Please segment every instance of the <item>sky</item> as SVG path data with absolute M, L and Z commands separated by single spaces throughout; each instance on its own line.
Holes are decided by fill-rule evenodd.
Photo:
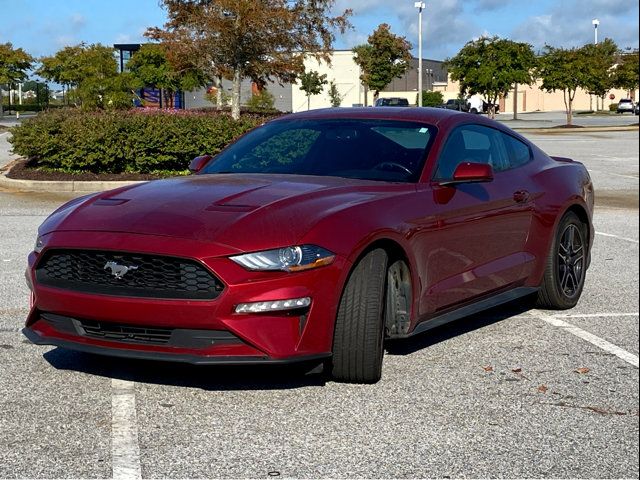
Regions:
M 638 48 L 639 30 L 639 0 L 426 0 L 423 22 L 424 34 L 424 57 L 437 60 L 443 60 L 454 55 L 469 41 L 484 35 L 496 35 L 518 41 L 529 42 L 537 51 L 546 44 L 565 47 L 579 46 L 594 41 L 593 18 L 600 19 L 599 39 L 610 37 L 622 48 Z M 165 13 L 158 0 L 0 0 L 0 43 L 10 42 L 37 57 L 53 54 L 62 47 L 83 42 L 110 45 L 116 43 L 136 43 L 145 41 L 143 34 L 147 27 L 162 26 L 165 20 Z M 351 19 L 354 28 L 343 35 L 338 35 L 334 46 L 338 49 L 349 49 L 358 44 L 366 42 L 368 35 L 381 23 L 389 23 L 394 33 L 404 36 L 417 47 L 418 21 L 414 0 L 335 0 L 335 11 L 340 12 L 347 8 L 354 10 Z

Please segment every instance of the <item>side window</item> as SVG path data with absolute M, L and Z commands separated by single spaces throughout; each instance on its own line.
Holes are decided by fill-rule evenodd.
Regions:
M 517 168 L 529 162 L 532 158 L 529 146 L 512 136 L 503 134 L 509 153 L 510 168 Z
M 509 153 L 503 135 L 498 130 L 478 125 L 464 125 L 457 128 L 451 133 L 439 158 L 434 178 L 440 180 L 451 179 L 456 168 L 459 164 L 466 162 L 482 163 L 491 165 L 495 173 L 510 169 Z

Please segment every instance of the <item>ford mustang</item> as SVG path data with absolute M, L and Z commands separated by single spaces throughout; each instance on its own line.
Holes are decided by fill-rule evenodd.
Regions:
M 482 117 L 440 109 L 326 109 L 281 117 L 248 133 L 217 155 L 197 157 L 190 165 L 194 175 L 144 183 L 74 199 L 53 212 L 40 226 L 34 250 L 29 256 L 26 277 L 31 290 L 31 308 L 23 332 L 34 343 L 114 356 L 207 364 L 316 362 L 340 382 L 373 383 L 380 379 L 386 339 L 401 339 L 513 300 L 535 298 L 542 308 L 567 309 L 575 306 L 583 290 L 593 237 L 593 186 L 585 166 L 570 159 L 551 157 L 508 127 Z

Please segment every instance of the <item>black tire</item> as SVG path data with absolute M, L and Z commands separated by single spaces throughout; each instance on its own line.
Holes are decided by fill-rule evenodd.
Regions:
M 558 226 L 547 261 L 542 284 L 538 293 L 537 304 L 539 308 L 563 310 L 573 308 L 577 303 L 581 295 L 584 286 L 587 262 L 588 238 L 587 227 L 574 212 L 568 212 L 563 217 Z
M 381 377 L 383 355 L 384 327 L 383 322 L 385 289 L 388 257 L 384 249 L 376 249 L 366 254 L 358 263 L 351 273 L 343 292 L 336 319 L 333 346 L 333 355 L 331 363 L 331 374 L 334 380 L 351 383 L 376 383 Z
M 472 108 L 470 111 L 470 113 L 474 114 L 478 114 L 478 110 L 476 108 Z

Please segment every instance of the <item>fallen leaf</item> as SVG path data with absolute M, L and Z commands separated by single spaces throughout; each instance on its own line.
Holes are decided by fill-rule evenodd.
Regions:
M 582 374 L 586 374 L 590 372 L 590 369 L 586 367 L 582 367 L 575 370 L 576 373 Z
M 547 390 L 548 392 L 548 388 L 547 386 L 543 384 L 544 385 L 540 385 L 537 390 L 541 393 L 546 394 Z
M 522 368 L 515 368 L 511 370 L 513 371 L 511 372 L 516 373 L 520 373 L 522 372 Z
M 494 370 L 492 366 L 483 366 L 485 367 L 481 367 L 483 368 L 485 372 L 492 372 Z

